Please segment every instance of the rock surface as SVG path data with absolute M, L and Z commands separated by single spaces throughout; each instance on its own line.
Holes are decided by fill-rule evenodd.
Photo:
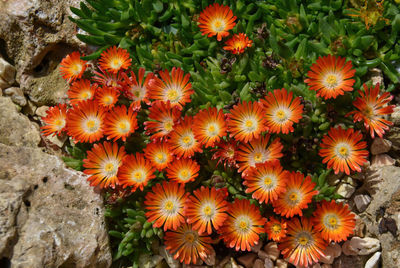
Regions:
M 55 156 L 48 155 L 38 148 L 8 146 L 0 143 L 0 181 L 2 186 L 0 190 L 0 258 L 10 259 L 12 267 L 109 267 L 111 263 L 111 255 L 109 250 L 108 237 L 104 221 L 102 199 L 87 182 L 85 176 L 80 173 L 66 168 L 63 162 Z
M 13 103 L 11 99 L 6 97 L 0 97 L 0 143 L 17 146 L 22 146 L 35 147 L 39 144 L 40 140 L 40 136 L 39 131 L 34 124 L 30 122 L 28 118 L 22 114 L 18 112 L 17 106 Z

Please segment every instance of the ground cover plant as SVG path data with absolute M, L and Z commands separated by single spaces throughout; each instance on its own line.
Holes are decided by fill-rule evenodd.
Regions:
M 217 251 L 224 245 L 227 251 L 249 251 L 261 240 L 275 240 L 281 252 L 292 264 L 307 267 L 318 261 L 329 243 L 344 241 L 354 232 L 355 216 L 328 183 L 325 178 L 331 173 L 359 173 L 368 160 L 368 142 L 375 137 L 382 137 L 392 124 L 384 117 L 393 112 L 391 92 L 398 89 L 400 79 L 398 74 L 400 14 L 397 5 L 388 1 L 225 1 L 166 1 L 90 0 L 81 3 L 80 9 L 70 8 L 78 16 L 71 18 L 86 34 L 78 34 L 79 39 L 98 48 L 91 56 L 75 52 L 62 59 L 60 73 L 71 84 L 68 93 L 69 102 L 52 107 L 44 118 L 42 130 L 45 135 L 69 135 L 71 142 L 64 161 L 71 167 L 88 174 L 91 185 L 103 190 L 108 209 L 106 213 L 116 264 L 138 266 L 140 257 L 151 254 L 161 243 L 180 262 L 190 264 L 206 259 L 214 245 Z M 383 71 L 385 84 L 372 84 L 367 71 L 377 66 Z

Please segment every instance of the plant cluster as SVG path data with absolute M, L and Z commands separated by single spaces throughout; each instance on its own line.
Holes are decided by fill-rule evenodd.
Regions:
M 382 117 L 393 112 L 392 97 L 388 92 L 380 94 L 380 85 L 360 84 L 368 68 L 364 51 L 380 51 L 382 45 L 375 39 L 359 53 L 345 47 L 347 38 L 364 38 L 365 32 L 390 34 L 385 20 L 368 20 L 368 30 L 361 22 L 353 21 L 352 16 L 338 20 L 333 17 L 343 9 L 342 1 L 331 1 L 328 7 L 318 1 L 305 5 L 294 0 L 253 2 L 237 1 L 208 5 L 208 1 L 120 1 L 87 1 L 92 8 L 82 3 L 80 9 L 71 9 L 81 19 L 72 19 L 90 35 L 77 35 L 85 42 L 103 47 L 93 55 L 83 58 L 78 51 L 68 55 L 61 63 L 61 75 L 70 82 L 69 102 L 49 109 L 42 128 L 44 135 L 67 135 L 76 143 L 68 149 L 72 157 L 65 158 L 67 164 L 88 174 L 91 185 L 104 189 L 109 203 L 110 233 L 114 238 L 115 260 L 122 259 L 137 265 L 140 257 L 153 251 L 162 242 L 174 257 L 187 264 L 206 258 L 214 243 L 221 243 L 237 251 L 249 250 L 264 237 L 277 242 L 285 258 L 295 265 L 308 266 L 318 261 L 328 243 L 346 240 L 354 230 L 355 218 L 346 204 L 334 201 L 339 197 L 325 180 L 330 171 L 347 173 L 360 172 L 368 157 L 367 144 L 362 134 L 382 137 L 392 123 Z M 391 3 L 376 12 L 397 17 L 398 10 Z M 86 72 L 87 60 L 99 57 L 96 71 Z M 396 35 L 390 54 L 395 58 L 398 48 Z M 387 56 L 379 55 L 381 65 L 388 63 Z M 394 85 L 395 81 L 384 71 Z M 393 22 L 392 33 L 397 26 Z

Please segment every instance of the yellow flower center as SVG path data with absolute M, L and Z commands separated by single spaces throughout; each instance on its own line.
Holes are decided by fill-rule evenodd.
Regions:
M 297 201 L 298 197 L 299 196 L 295 193 L 291 193 L 289 196 L 289 199 L 292 201 Z
M 106 167 L 104 168 L 106 172 L 109 172 L 113 170 L 114 169 L 114 165 L 112 163 L 108 163 L 104 166 Z
M 215 32 L 219 32 L 224 31 L 225 27 L 225 23 L 223 21 L 219 20 L 215 20 L 213 24 L 213 27 Z
M 167 201 L 164 206 L 165 210 L 170 211 L 172 211 L 174 209 L 174 205 L 172 201 Z
M 264 184 L 267 186 L 271 185 L 272 181 L 270 177 L 266 177 L 264 180 Z
M 304 246 L 305 245 L 309 242 L 309 239 L 307 237 L 303 236 L 302 236 L 298 238 L 298 243 Z
M 75 64 L 71 66 L 71 71 L 75 74 L 73 75 L 78 75 L 82 70 L 83 67 L 82 64 Z
M 180 172 L 180 176 L 182 180 L 187 180 L 189 176 L 190 175 L 188 170 L 186 169 L 185 169 Z
M 113 69 L 119 69 L 122 65 L 122 61 L 118 58 L 114 58 L 111 62 L 111 64 L 110 64 Z
M 85 100 L 91 97 L 91 96 L 90 92 L 84 91 L 83 93 L 82 91 L 81 97 L 84 101 Z
M 119 124 L 119 128 L 122 130 L 126 129 L 127 126 L 126 125 L 124 122 L 120 122 Z
M 259 163 L 260 162 L 262 161 L 262 156 L 264 156 L 260 153 L 256 153 L 254 157 L 255 162 Z
M 110 96 L 106 96 L 104 99 L 104 103 L 106 104 L 110 104 L 114 101 L 113 100 Z
M 173 122 L 172 121 L 168 121 L 164 123 L 164 126 L 165 130 L 170 131 L 172 130 L 173 126 Z
M 253 127 L 254 124 L 252 120 L 248 120 L 245 122 L 245 126 L 249 128 Z
M 195 235 L 194 237 L 193 233 L 190 233 L 186 235 L 185 238 L 187 242 L 192 243 L 193 243 L 195 239 Z
M 95 127 L 96 123 L 94 120 L 88 120 L 86 124 L 89 129 L 93 129 Z
M 130 128 L 130 126 L 129 122 L 125 121 L 121 121 L 123 122 L 119 122 L 118 125 L 119 130 L 121 133 L 125 133 L 129 132 Z
M 56 126 L 60 126 L 64 125 L 64 121 L 59 119 L 58 119 L 54 121 L 54 123 Z
M 137 90 L 136 92 L 135 90 L 133 94 L 137 97 L 141 96 L 140 95 L 140 91 Z
M 239 224 L 239 228 L 244 231 L 248 229 L 248 223 L 246 221 L 242 220 Z
M 331 74 L 327 76 L 325 81 L 327 85 L 329 88 L 333 88 L 337 86 L 338 81 L 336 80 L 338 80 L 336 75 Z
M 156 154 L 156 157 L 159 162 L 164 162 L 165 160 L 165 154 L 160 152 Z
M 206 216 L 210 216 L 212 214 L 212 210 L 210 206 L 206 206 L 203 211 Z
M 347 156 L 348 154 L 348 149 L 345 147 L 343 146 L 339 148 L 339 154 L 342 156 Z
M 282 228 L 281 227 L 279 224 L 274 224 L 272 227 L 273 232 L 278 233 L 280 232 Z
M 169 99 L 172 103 L 173 102 L 177 101 L 178 95 L 178 94 L 177 90 L 173 89 L 169 89 L 171 90 L 168 90 L 167 95 L 168 101 Z
M 333 227 L 337 225 L 337 221 L 336 217 L 331 217 L 329 220 L 329 224 Z
M 191 143 L 192 140 L 190 136 L 186 136 L 182 138 L 183 143 L 187 145 L 187 144 Z

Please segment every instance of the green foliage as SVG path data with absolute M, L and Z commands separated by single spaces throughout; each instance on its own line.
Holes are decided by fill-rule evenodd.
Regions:
M 107 196 L 109 204 L 107 206 L 105 214 L 108 222 L 109 229 L 109 233 L 111 240 L 111 245 L 113 249 L 113 261 L 122 265 L 126 265 L 135 267 L 139 267 L 139 258 L 143 255 L 150 254 L 148 253 L 158 254 L 158 249 L 157 249 L 164 234 L 161 229 L 152 227 L 151 223 L 146 221 L 145 212 L 143 206 L 143 197 L 136 193 L 129 197 L 124 199 L 123 196 L 127 194 L 127 192 L 117 190 Z
M 72 146 L 68 146 L 67 145 L 66 150 L 69 155 L 68 157 L 63 156 L 62 158 L 66 165 L 71 168 L 79 171 L 83 171 L 83 161 L 86 157 L 86 151 L 88 150 L 87 145 L 86 145 L 79 143 Z

